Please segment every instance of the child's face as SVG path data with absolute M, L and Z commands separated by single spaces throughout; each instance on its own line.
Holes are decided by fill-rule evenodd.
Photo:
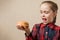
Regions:
M 52 6 L 50 4 L 46 3 L 45 3 L 41 5 L 40 10 L 42 21 L 45 25 L 46 24 L 52 22 L 53 22 L 54 17 L 56 16 L 56 12 L 53 12 L 50 6 Z

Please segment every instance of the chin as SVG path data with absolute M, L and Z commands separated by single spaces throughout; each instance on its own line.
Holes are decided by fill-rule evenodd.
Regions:
M 48 23 L 44 23 L 42 24 L 46 24 Z
M 41 22 L 44 24 L 48 24 L 48 22 Z

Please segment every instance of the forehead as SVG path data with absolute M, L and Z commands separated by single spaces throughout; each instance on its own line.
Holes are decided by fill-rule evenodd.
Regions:
M 45 3 L 40 6 L 40 10 L 47 10 L 47 11 L 52 9 L 50 7 L 51 5 L 47 3 Z

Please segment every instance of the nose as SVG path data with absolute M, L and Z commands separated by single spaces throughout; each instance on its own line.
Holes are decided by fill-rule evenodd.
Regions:
M 42 17 L 45 17 L 45 13 L 42 13 Z
M 41 16 L 44 17 L 45 17 L 45 15 Z

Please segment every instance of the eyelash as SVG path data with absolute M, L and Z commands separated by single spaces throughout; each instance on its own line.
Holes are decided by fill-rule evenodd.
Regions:
M 43 11 L 45 12 L 44 13 L 48 14 L 50 12 L 46 11 Z M 43 12 L 41 11 L 40 11 L 41 15 Z

